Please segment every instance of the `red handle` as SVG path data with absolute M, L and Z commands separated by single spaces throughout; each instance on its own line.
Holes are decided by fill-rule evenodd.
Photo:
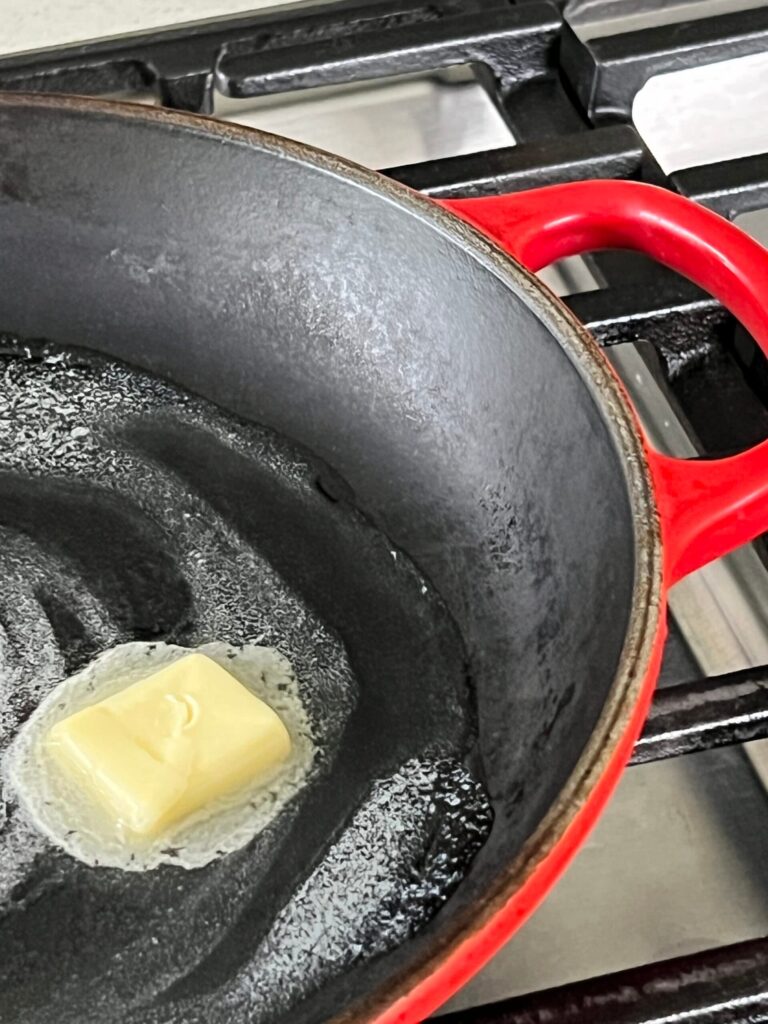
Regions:
M 507 196 L 446 201 L 442 204 L 492 237 L 533 272 L 563 257 L 601 248 L 637 249 L 677 271 L 714 295 L 736 316 L 768 354 L 768 251 L 734 225 L 691 201 L 660 188 L 632 182 L 591 181 L 554 186 Z M 741 454 L 720 460 L 685 461 L 660 454 L 647 445 L 662 521 L 667 579 L 670 584 L 768 530 L 768 444 L 768 440 Z

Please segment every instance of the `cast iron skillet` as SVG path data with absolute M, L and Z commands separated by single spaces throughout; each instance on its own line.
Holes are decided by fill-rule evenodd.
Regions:
M 312 451 L 346 481 L 358 506 L 435 586 L 462 637 L 476 693 L 479 755 L 496 816 L 491 835 L 451 900 L 427 927 L 397 950 L 365 964 L 318 992 L 291 1019 L 415 1023 L 445 999 L 505 941 L 548 890 L 600 813 L 639 732 L 660 662 L 667 584 L 768 526 L 766 446 L 718 463 L 679 463 L 648 451 L 622 390 L 586 332 L 529 271 L 570 252 L 606 245 L 640 247 L 712 289 L 763 343 L 768 331 L 759 297 L 768 291 L 768 265 L 762 248 L 719 218 L 662 191 L 627 183 L 584 183 L 510 197 L 439 205 L 334 157 L 285 140 L 183 114 L 73 98 L 7 95 L 0 102 L 0 223 L 4 252 L 0 291 L 0 325 L 5 331 L 90 347 L 167 377 L 239 415 L 266 424 Z M 465 220 L 480 226 L 519 258 L 511 258 Z M 441 681 L 432 674 L 423 681 L 439 700 Z

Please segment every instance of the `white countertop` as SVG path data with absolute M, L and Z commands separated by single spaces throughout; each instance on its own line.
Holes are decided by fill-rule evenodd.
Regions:
M 0 54 L 15 53 L 187 23 L 227 15 L 297 4 L 297 0 L 128 0 L 58 0 L 0 0 Z

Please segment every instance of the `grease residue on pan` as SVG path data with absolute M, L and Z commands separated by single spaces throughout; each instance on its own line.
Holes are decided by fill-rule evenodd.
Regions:
M 476 725 L 462 639 L 443 603 L 415 566 L 357 511 L 345 486 L 321 461 L 265 428 L 242 422 L 183 390 L 120 363 L 73 350 L 10 343 L 0 358 L 0 841 L 0 1018 L 33 1024 L 300 1021 L 302 1001 L 327 983 L 398 944 L 427 922 L 454 890 L 490 830 L 491 810 L 471 757 Z M 161 641 L 195 648 L 215 640 L 277 647 L 291 661 L 315 745 L 314 767 L 306 783 L 267 827 L 244 846 L 192 871 L 166 863 L 143 873 L 91 867 L 66 855 L 36 828 L 7 785 L 7 750 L 20 728 L 56 685 L 115 644 Z
M 189 869 L 202 867 L 217 857 L 241 848 L 270 823 L 305 784 L 315 755 L 310 725 L 301 702 L 298 684 L 287 659 L 274 649 L 247 644 L 236 647 L 220 642 L 207 643 L 196 649 L 218 663 L 277 712 L 291 736 L 291 754 L 272 776 L 228 795 L 148 840 L 121 837 L 108 817 L 51 758 L 44 748 L 45 739 L 55 723 L 153 674 L 190 653 L 188 648 L 162 643 L 133 642 L 110 649 L 76 675 L 67 678 L 47 695 L 19 732 L 7 755 L 7 775 L 26 814 L 38 829 L 64 851 L 91 866 L 114 867 L 129 871 L 145 871 L 167 862 Z
M 325 980 L 371 956 L 371 935 L 375 933 L 377 953 L 392 949 L 417 932 L 434 915 L 466 871 L 469 859 L 484 841 L 491 824 L 491 812 L 483 788 L 461 764 L 454 760 L 412 759 L 391 775 L 375 781 L 363 804 L 313 873 L 299 886 L 245 965 L 223 983 L 215 1001 L 181 982 L 172 991 L 173 1000 L 155 1009 L 149 1019 L 143 1013 L 127 1018 L 133 1024 L 187 1024 L 191 1021 L 222 1024 L 243 1020 L 253 1024 L 290 1020 L 296 1003 L 317 991 Z
M 317 747 L 316 767 L 328 766 L 357 697 L 357 683 L 342 642 L 281 578 L 265 557 L 175 473 L 158 464 L 118 435 L 132 422 L 153 422 L 169 412 L 189 430 L 198 426 L 220 446 L 260 461 L 275 477 L 298 481 L 302 470 L 269 432 L 251 429 L 159 379 L 116 363 L 59 347 L 10 347 L 0 364 L 0 786 L 0 906 L 27 878 L 49 846 L 17 804 L 7 780 L 6 751 L 18 730 L 52 688 L 101 653 L 123 642 L 165 640 L 195 647 L 215 640 L 237 645 L 248 642 L 282 649 L 293 665 Z

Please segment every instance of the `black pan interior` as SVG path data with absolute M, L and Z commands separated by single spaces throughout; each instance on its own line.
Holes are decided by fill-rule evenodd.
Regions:
M 24 1022 L 185 1020 L 199 1012 L 209 1021 L 290 1019 L 296 1004 L 342 970 L 401 941 L 426 922 L 448 896 L 487 834 L 492 814 L 478 781 L 473 708 L 462 639 L 439 598 L 406 557 L 356 511 L 348 490 L 326 465 L 265 429 L 238 422 L 209 405 L 122 365 L 70 350 L 16 343 L 0 359 L 0 410 L 10 411 L 15 430 L 0 454 L 1 624 L 13 651 L 2 650 L 2 671 L 18 672 L 17 687 L 3 680 L 3 747 L 49 687 L 119 641 L 164 639 L 192 647 L 215 639 L 235 645 L 247 640 L 278 646 L 293 661 L 318 747 L 315 776 L 271 827 L 242 849 L 193 872 L 172 863 L 139 875 L 84 865 L 30 834 L 12 791 L 0 836 L 0 1012 Z M 334 905 L 318 946 L 312 930 L 322 903 Z M 258 977 L 257 997 L 248 987 Z
M 349 486 L 356 507 L 409 558 L 440 594 L 466 653 L 452 658 L 445 679 L 468 664 L 477 697 L 480 751 L 496 817 L 490 838 L 451 901 L 412 942 L 337 979 L 296 1010 L 292 1020 L 319 1021 L 353 1006 L 375 986 L 387 991 L 432 942 L 438 944 L 513 858 L 566 781 L 604 705 L 624 640 L 633 587 L 633 531 L 622 463 L 595 401 L 579 374 L 535 311 L 522 276 L 516 284 L 412 206 L 327 161 L 315 163 L 261 138 L 158 116 L 11 98 L 0 105 L 0 222 L 5 256 L 0 281 L 0 326 L 19 335 L 87 346 L 168 378 L 246 419 L 265 424 L 310 450 Z M 380 742 L 376 716 L 370 720 L 365 743 Z

